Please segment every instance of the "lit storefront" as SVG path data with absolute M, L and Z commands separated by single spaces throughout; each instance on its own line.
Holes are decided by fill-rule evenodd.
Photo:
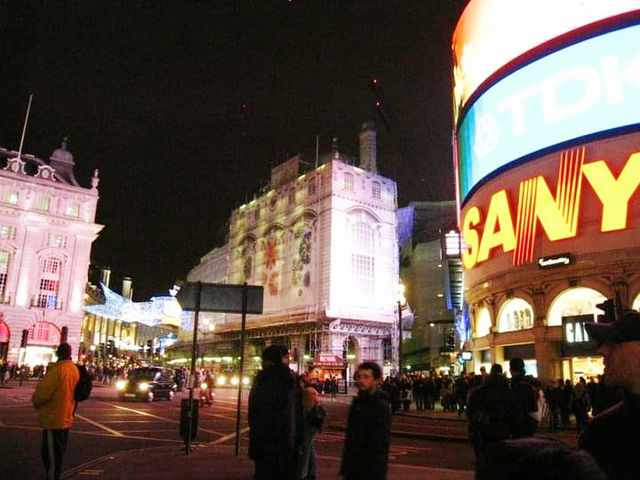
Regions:
M 471 1 L 463 14 L 453 37 L 456 109 L 455 144 L 456 187 L 465 271 L 465 300 L 469 308 L 469 333 L 464 349 L 474 352 L 466 369 L 477 371 L 496 362 L 507 368 L 510 358 L 523 357 L 528 372 L 545 380 L 589 378 L 602 374 L 602 359 L 584 332 L 583 324 L 603 312 L 595 306 L 610 297 L 637 310 L 640 306 L 640 207 L 640 88 L 630 75 L 640 60 L 636 47 L 640 41 L 640 11 L 630 3 L 611 8 L 581 5 L 579 17 L 561 18 L 570 10 L 558 9 L 550 24 L 540 30 L 536 22 L 525 21 L 529 8 L 541 9 L 538 1 L 514 10 L 499 1 Z M 497 55 L 490 47 L 514 25 L 518 25 L 518 41 Z M 491 61 L 484 62 L 483 71 L 471 68 L 487 56 Z

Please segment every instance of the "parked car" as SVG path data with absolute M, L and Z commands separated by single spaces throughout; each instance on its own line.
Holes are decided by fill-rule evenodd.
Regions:
M 172 377 L 171 372 L 160 367 L 146 367 L 135 369 L 131 371 L 128 378 L 119 380 L 115 383 L 120 401 L 131 399 L 138 399 L 152 402 L 153 400 L 163 398 L 171 401 L 175 394 L 177 387 Z

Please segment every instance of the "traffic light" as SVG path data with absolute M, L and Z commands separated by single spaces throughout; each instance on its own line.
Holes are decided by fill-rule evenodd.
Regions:
M 26 348 L 28 343 L 28 337 L 29 333 L 28 329 L 23 329 L 22 334 L 20 348 Z
M 605 312 L 603 315 L 598 315 L 597 318 L 598 323 L 612 323 L 615 319 L 615 307 L 613 299 L 608 299 L 603 302 L 595 306 L 599 309 Z

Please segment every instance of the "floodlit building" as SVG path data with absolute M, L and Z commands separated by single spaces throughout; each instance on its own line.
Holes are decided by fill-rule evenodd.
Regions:
M 0 148 L 0 360 L 31 365 L 46 364 L 51 360 L 55 348 L 63 339 L 70 343 L 75 358 L 78 352 L 83 311 L 84 295 L 92 243 L 102 228 L 95 220 L 98 197 L 98 172 L 95 170 L 89 189 L 79 185 L 73 174 L 74 158 L 64 144 L 53 152 L 48 163 L 34 156 Z
M 412 202 L 406 207 L 399 210 L 399 223 L 408 226 L 407 234 L 401 236 L 402 253 L 401 272 L 402 281 L 406 286 L 406 296 L 415 318 L 411 326 L 411 336 L 405 336 L 404 349 L 404 367 L 411 371 L 431 370 L 444 374 L 457 372 L 461 367 L 457 360 L 457 351 L 455 341 L 455 320 L 463 315 L 462 300 L 462 268 L 460 258 L 460 245 L 456 222 L 456 207 L 454 201 L 430 201 L 428 202 Z
M 371 123 L 365 123 L 360 134 L 360 166 L 354 165 L 338 151 L 320 160 L 314 169 L 298 155 L 272 169 L 270 185 L 261 194 L 231 213 L 228 245 L 210 252 L 189 274 L 189 279 L 221 283 L 260 285 L 264 287 L 264 314 L 248 316 L 246 354 L 248 358 L 257 357 L 266 344 L 279 343 L 288 345 L 298 369 L 314 368 L 321 378 L 329 372 L 343 378 L 353 372 L 353 365 L 365 360 L 387 363 L 389 371 L 394 360 L 393 340 L 397 341 L 396 296 L 399 277 L 398 262 L 396 182 L 378 174 L 376 166 L 376 133 Z M 213 334 L 204 349 L 208 358 L 218 361 L 224 356 L 235 359 L 239 352 L 240 316 L 236 314 L 209 315 L 206 329 Z

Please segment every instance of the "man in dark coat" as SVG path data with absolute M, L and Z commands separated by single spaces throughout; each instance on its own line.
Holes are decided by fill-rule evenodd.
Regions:
M 290 480 L 295 478 L 296 452 L 295 448 L 297 435 L 296 429 L 299 394 L 297 381 L 294 374 L 288 367 L 288 351 L 284 346 L 271 345 L 262 352 L 263 369 L 256 375 L 249 398 L 248 419 L 250 430 L 249 456 L 255 463 L 255 480 Z
M 351 405 L 348 417 L 346 437 L 342 460 L 341 473 L 345 480 L 384 480 L 387 472 L 391 414 L 389 402 L 386 393 L 379 388 L 381 377 L 381 367 L 374 362 L 363 362 L 358 368 L 356 375 L 358 394 Z
M 621 402 L 596 416 L 583 431 L 579 439 L 579 445 L 593 456 L 610 480 L 638 478 L 640 467 L 640 458 L 637 447 L 640 443 L 640 313 L 633 311 L 627 311 L 613 321 L 585 324 L 589 335 L 599 343 L 598 353 L 604 355 L 604 380 L 607 385 L 622 387 L 625 395 Z
M 512 438 L 521 438 L 533 436 L 537 428 L 537 421 L 531 414 L 537 412 L 538 408 L 538 392 L 534 387 L 530 378 L 525 377 L 525 370 L 524 361 L 520 358 L 514 358 L 510 360 L 511 384 L 511 390 L 515 400 L 517 408 L 512 431 Z
M 512 438 L 512 432 L 515 421 L 516 408 L 507 378 L 503 374 L 502 367 L 498 364 L 494 364 L 483 385 L 472 388 L 469 393 L 468 402 L 469 432 L 476 456 L 476 464 L 479 469 L 484 465 L 486 449 L 495 442 Z

